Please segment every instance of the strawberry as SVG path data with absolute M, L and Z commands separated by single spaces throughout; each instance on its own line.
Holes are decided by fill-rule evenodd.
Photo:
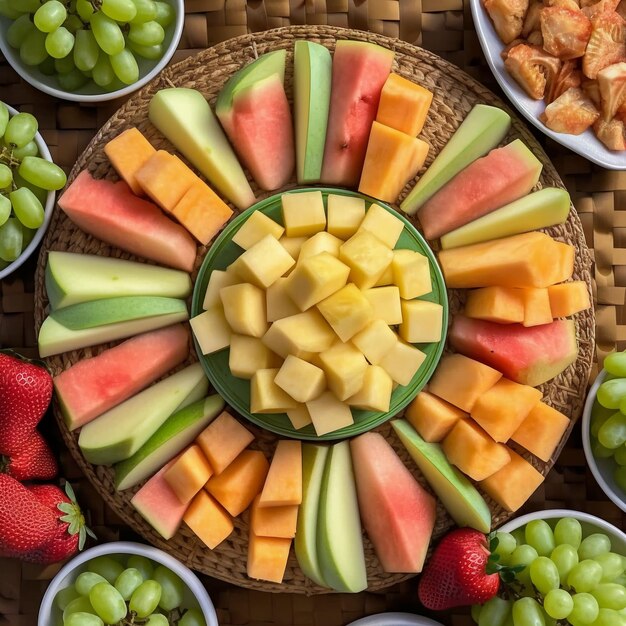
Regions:
M 57 526 L 56 517 L 50 509 L 38 501 L 34 494 L 12 477 L 5 474 L 0 474 L 0 555 L 11 557 L 22 557 L 29 552 L 33 551 L 50 542 L 55 535 Z
M 57 475 L 58 469 L 57 463 L 53 454 L 45 440 L 38 431 L 34 431 L 23 447 L 16 453 L 11 456 L 0 455 L 0 472 L 4 472 L 21 482 L 29 480 L 48 480 L 53 478 Z
M 0 353 L 0 454 L 11 456 L 16 453 L 26 444 L 49 405 L 51 398 L 53 385 L 51 376 L 45 368 L 34 363 L 26 361 L 6 353 Z

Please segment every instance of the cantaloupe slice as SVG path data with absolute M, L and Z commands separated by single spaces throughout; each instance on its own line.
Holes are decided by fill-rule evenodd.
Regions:
M 552 317 L 557 318 L 562 317 L 566 317 L 587 309 L 591 306 L 587 285 L 584 281 L 573 281 L 555 285 L 548 287 L 548 293 Z
M 531 411 L 526 418 L 512 435 L 511 439 L 542 460 L 548 462 L 552 456 L 570 422 L 569 418 L 557 410 L 540 401 Z
M 506 446 L 496 442 L 471 419 L 459 420 L 443 441 L 442 448 L 448 460 L 460 470 L 474 480 L 480 481 L 494 474 L 508 463 L 510 459 L 509 451 Z M 511 486 L 505 486 L 507 490 Z
M 206 483 L 213 473 L 212 468 L 199 446 L 192 445 L 184 451 L 164 475 L 166 481 L 176 494 L 180 501 L 184 503 L 190 502 Z
M 422 167 L 428 154 L 429 144 L 419 139 L 374 121 L 369 138 L 366 155 L 358 188 L 360 192 L 387 202 L 394 202 L 408 181 L 412 179 Z
M 575 257 L 575 247 L 569 244 L 561 242 L 555 242 L 555 252 L 558 258 L 557 264 L 555 267 L 551 282 L 551 285 L 567 281 L 571 279 L 573 274 Z
M 250 505 L 254 498 L 261 490 L 268 472 L 269 465 L 263 453 L 256 450 L 244 450 L 223 472 L 210 478 L 205 487 L 208 492 L 215 497 L 222 506 L 234 517 L 240 514 Z
M 520 290 L 524 303 L 524 313 L 523 326 L 528 327 L 551 323 L 552 321 L 552 315 L 550 307 L 550 302 L 547 288 L 528 288 Z
M 395 73 L 391 73 L 387 79 L 383 87 L 377 113 L 376 121 L 414 137 L 420 133 L 424 125 L 433 97 L 433 93 L 423 87 L 412 82 Z
M 299 505 L 292 505 L 269 507 L 263 507 L 259 505 L 260 496 L 256 496 L 251 508 L 250 519 L 251 530 L 256 536 L 286 538 L 290 539 L 295 537 L 297 522 Z
M 233 522 L 229 514 L 222 508 L 218 502 L 202 489 L 195 497 L 189 506 L 183 518 L 185 522 L 201 541 L 207 545 L 210 549 L 214 549 L 232 533 L 234 527 Z
M 254 439 L 254 435 L 232 416 L 224 410 L 196 439 L 196 443 L 201 449 L 216 474 L 220 474 Z
M 136 127 L 131 127 L 108 142 L 104 148 L 104 152 L 116 171 L 129 186 L 136 195 L 143 195 L 143 190 L 136 178 L 136 174 L 149 158 L 155 154 L 156 150 Z
M 494 286 L 472 290 L 468 292 L 464 310 L 467 317 L 501 323 L 521 323 L 524 319 L 524 301 L 521 290 L 513 288 Z
M 259 507 L 270 507 L 292 505 L 299 505 L 302 500 L 302 457 L 301 442 L 296 440 L 280 440 L 276 447 L 259 502 Z
M 292 540 L 287 538 L 274 538 L 257 536 L 250 531 L 248 547 L 247 574 L 250 578 L 278 583 L 282 582 L 288 559 Z
M 517 511 L 529 498 L 544 480 L 542 474 L 523 458 L 509 448 L 510 462 L 506 464 L 499 470 L 480 483 L 481 488 L 502 507 L 511 512 Z
M 497 442 L 506 442 L 526 418 L 532 409 L 538 404 L 542 397 L 542 393 L 533 387 L 517 383 L 503 377 L 492 387 L 481 395 L 475 403 L 471 411 L 472 418 Z
M 405 416 L 423 439 L 428 442 L 439 442 L 444 439 L 459 419 L 467 418 L 467 413 L 442 399 L 426 391 L 421 391 L 408 406 L 405 412 Z
M 459 354 L 453 354 L 442 357 L 435 373 L 429 383 L 429 391 L 434 394 L 466 412 L 470 412 L 479 397 L 496 383 L 503 376 L 500 372 L 479 362 Z M 462 386 L 458 381 L 463 381 Z

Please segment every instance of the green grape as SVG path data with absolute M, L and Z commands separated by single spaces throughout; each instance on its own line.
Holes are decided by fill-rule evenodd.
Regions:
M 545 621 L 542 608 L 535 599 L 527 597 L 528 598 L 522 598 L 514 602 L 512 610 L 513 621 L 515 626 L 545 626 Z
M 620 412 L 617 412 L 607 419 L 598 431 L 598 439 L 601 444 L 607 448 L 615 449 L 626 443 L 626 415 Z
M 621 610 L 626 608 L 626 589 L 621 585 L 613 583 L 601 583 L 591 592 L 596 599 L 600 608 L 607 608 L 615 610 Z
M 615 481 L 617 485 L 622 491 L 626 492 L 626 466 L 618 466 L 614 471 L 613 476 Z
M 67 11 L 63 3 L 58 0 L 47 0 L 35 13 L 33 18 L 34 24 L 42 33 L 51 33 L 61 26 L 67 17 Z
M 42 4 L 42 0 L 9 0 L 9 5 L 15 10 L 19 11 L 19 13 L 35 13 Z
M 40 72 L 46 76 L 52 76 L 56 73 L 55 66 L 55 59 L 51 57 L 47 57 L 43 62 L 39 64 L 38 68 Z
M 129 604 L 129 608 L 131 612 L 135 613 L 137 617 L 144 618 L 154 612 L 159 603 L 161 595 L 161 587 L 159 583 L 152 579 L 148 579 L 141 584 L 134 592 L 131 597 Z
M 112 585 L 107 582 L 99 582 L 90 589 L 89 596 L 90 601 L 98 616 L 107 624 L 115 624 L 126 616 L 127 612 L 127 608 L 124 599 L 118 590 Z
M 132 24 L 138 24 L 154 20 L 157 15 L 157 9 L 154 0 L 132 0 L 136 8 L 136 15 L 131 21 Z
M 23 14 L 14 21 L 11 24 L 6 33 L 6 40 L 11 47 L 18 49 L 28 34 L 35 29 L 35 27 L 28 14 Z
M 605 447 L 599 441 L 595 440 L 591 444 L 592 453 L 595 458 L 609 458 L 613 456 L 614 452 L 610 449 Z
M 497 596 L 495 596 L 483 604 L 478 622 L 478 626 L 503 626 L 511 613 L 512 603 Z M 188 623 L 187 626 L 201 626 L 199 625 L 193 625 Z M 189 613 L 188 610 L 185 614 Z
M 476 604 L 471 606 L 471 616 L 476 625 L 477 624 L 479 623 L 480 615 L 482 611 L 482 606 L 484 605 Z
M 160 613 L 154 613 L 149 615 L 146 622 L 145 626 L 169 626 L 169 622 L 166 616 Z
M 517 543 L 514 536 L 509 533 L 499 531 L 495 533 L 498 543 L 493 553 L 500 555 L 499 563 L 503 564 L 507 564 L 510 556 L 517 546 Z
M 57 75 L 57 81 L 62 89 L 69 92 L 73 92 L 79 89 L 87 83 L 90 78 L 75 68 L 66 73 Z
M 525 569 L 517 573 L 516 576 L 522 583 L 528 585 L 530 582 L 529 566 L 538 556 L 537 551 L 531 546 L 523 543 L 514 550 L 509 559 L 508 565 L 511 566 L 524 565 Z
M 551 553 L 555 546 L 555 538 L 552 530 L 546 521 L 542 520 L 533 520 L 526 525 L 525 530 L 526 543 L 532 546 L 540 556 L 547 556 Z
M 23 241 L 23 249 L 25 249 L 30 243 L 34 237 L 34 236 L 37 231 L 37 229 L 31 229 L 27 228 L 22 225 Z
M 105 15 L 114 20 L 120 22 L 129 22 L 137 15 L 137 8 L 132 0 L 102 0 L 101 9 L 100 9 Z
M 66 587 L 58 592 L 55 597 L 54 602 L 57 608 L 62 611 L 67 607 L 70 602 L 78 598 L 80 595 L 73 585 L 72 586 Z
M 614 413 L 614 409 L 608 409 L 602 406 L 596 398 L 592 407 L 590 425 L 590 431 L 593 436 L 597 438 L 597 433 L 601 425 Z
M 30 156 L 26 156 L 22 161 L 18 169 L 19 174 L 27 181 L 43 189 L 50 191 L 62 189 L 68 181 L 64 172 L 58 165 L 40 157 Z
M 67 605 L 63 611 L 63 620 L 65 621 L 70 614 L 77 612 L 82 612 L 94 614 L 94 610 L 89 600 L 88 596 L 81 596 L 73 600 Z
M 135 82 L 139 79 L 139 68 L 136 60 L 131 50 L 126 48 L 119 53 L 110 56 L 110 62 L 115 74 L 124 84 L 129 85 Z
M 190 608 L 185 612 L 181 618 L 178 623 L 179 626 L 206 626 L 206 622 L 202 613 L 199 609 L 195 608 Z
M 9 112 L 7 107 L 4 103 L 0 101 L 0 137 L 4 137 L 6 127 L 8 123 L 9 117 Z
M 92 71 L 92 79 L 99 87 L 105 87 L 113 82 L 115 75 L 111 65 L 109 56 L 103 53 L 98 58 L 98 60 Z
M 13 208 L 13 210 L 20 223 L 29 228 L 39 228 L 44 220 L 44 210 L 42 204 L 32 191 L 27 187 L 22 187 L 13 191 L 9 195 Z
M 626 352 L 612 352 L 604 359 L 604 367 L 609 374 L 620 377 L 626 377 Z
M 556 566 L 562 584 L 565 584 L 568 576 L 573 567 L 579 563 L 578 551 L 572 546 L 568 544 L 558 544 L 551 553 L 550 558 Z
M 117 561 L 109 556 L 103 555 L 90 560 L 87 564 L 89 570 L 100 575 L 108 582 L 113 585 L 118 576 L 119 576 L 125 568 Z
M 94 8 L 89 0 L 77 0 L 75 9 L 77 14 L 83 22 L 88 23 L 90 20 L 94 12 Z
M 530 564 L 529 570 L 531 581 L 538 591 L 544 594 L 553 589 L 557 589 L 560 584 L 560 580 L 559 573 L 556 566 L 548 557 L 540 556 Z
M 12 208 L 10 199 L 6 196 L 0 193 L 0 226 L 4 225 L 10 217 Z
M 129 600 L 135 590 L 142 583 L 144 579 L 141 572 L 137 569 L 133 568 L 127 568 L 119 575 L 115 582 L 115 587 L 122 596 L 124 600 Z
M 155 21 L 158 22 L 164 29 L 168 26 L 174 21 L 175 17 L 175 9 L 167 2 L 157 1 L 155 2 L 156 10 L 156 14 Z
M 90 22 L 93 33 L 98 44 L 103 51 L 109 55 L 117 54 L 123 50 L 125 46 L 124 36 L 117 22 L 108 17 L 101 12 L 96 12 L 92 17 Z
M 624 396 L 626 396 L 626 379 L 611 379 L 613 380 L 604 381 L 598 389 L 597 396 L 597 400 L 603 407 L 607 408 L 618 409 L 621 401 Z
M 152 21 L 139 24 L 131 24 L 128 34 L 128 39 L 134 43 L 143 46 L 150 46 L 157 45 L 163 42 L 165 35 L 163 27 L 157 21 Z
M 588 559 L 579 562 L 570 572 L 567 579 L 567 585 L 572 588 L 577 592 L 588 592 L 592 590 L 600 583 L 603 572 L 602 567 L 596 562 Z
M 73 58 L 76 68 L 84 72 L 93 69 L 97 62 L 100 54 L 100 49 L 91 30 L 85 29 L 81 29 L 76 32 L 76 37 L 73 55 Z
M 47 201 L 48 192 L 30 183 L 22 178 L 18 171 L 14 171 L 13 175 L 14 177 L 14 183 L 17 188 L 26 187 L 30 189 L 44 206 Z
M 146 580 L 151 579 L 153 574 L 154 569 L 154 565 L 152 561 L 145 557 L 138 555 L 132 555 L 128 558 L 127 567 L 137 569 L 141 574 L 143 579 Z
M 93 586 L 101 582 L 108 582 L 101 575 L 90 571 L 80 573 L 75 582 L 75 587 L 78 593 L 82 596 L 87 596 Z
M 615 462 L 619 465 L 626 465 L 626 444 L 623 445 L 616 450 L 615 449 L 614 456 Z
M 63 58 L 69 55 L 73 48 L 75 39 L 74 35 L 68 30 L 62 26 L 47 35 L 45 42 L 46 50 L 51 57 L 55 58 Z
M 25 145 L 20 148 L 14 148 L 12 152 L 13 157 L 19 160 L 21 160 L 26 157 L 30 156 L 34 157 L 38 155 L 39 151 L 38 146 L 34 140 L 29 142 Z
M 73 59 L 73 55 L 69 55 L 62 59 L 56 59 L 54 63 L 57 74 L 67 74 L 71 72 L 75 71 L 76 67 Z
M 610 552 L 611 546 L 611 541 L 606 535 L 599 533 L 594 533 L 589 535 L 582 541 L 578 551 L 579 557 L 581 560 L 590 559 L 595 559 L 598 555 Z
M 166 611 L 170 611 L 182 604 L 184 595 L 184 584 L 180 578 L 170 570 L 164 566 L 160 565 L 154 570 L 153 578 L 161 585 L 162 591 L 159 603 L 159 607 Z
M 131 41 L 128 41 L 127 44 L 130 49 L 139 56 L 146 59 L 151 60 L 155 60 L 160 59 L 163 55 L 163 48 L 162 43 L 154 46 L 141 46 Z
M 610 552 L 597 555 L 594 560 L 600 564 L 603 570 L 602 582 L 611 582 L 623 574 L 625 566 L 623 557 L 621 555 L 611 552 Z
M 75 612 L 68 615 L 67 619 L 63 621 L 64 626 L 104 626 L 104 623 L 102 619 L 96 615 L 85 612 Z
M 511 532 L 512 536 L 515 538 L 517 546 L 524 544 L 525 544 L 525 538 L 524 529 L 523 527 L 515 529 Z
M 570 613 L 573 607 L 573 600 L 571 595 L 565 590 L 556 588 L 551 590 L 545 595 L 543 605 L 546 612 L 549 616 L 555 619 L 565 619 Z
M 14 20 L 20 17 L 24 13 L 20 10 L 16 9 L 11 6 L 10 0 L 0 0 L 0 15 L 8 18 Z
M 592 624 L 598 615 L 599 609 L 596 599 L 590 593 L 578 593 L 572 596 L 573 602 L 573 607 L 567 619 L 574 626 L 580 626 Z
M 13 180 L 13 176 L 11 168 L 4 164 L 0 162 L 0 189 L 5 189 L 10 186 Z
M 617 611 L 605 608 L 600 608 L 598 615 L 592 626 L 626 626 L 626 617 L 620 615 Z
M 70 14 L 66 19 L 63 25 L 68 31 L 75 35 L 75 33 L 83 27 L 83 22 L 78 16 L 74 14 Z
M 45 46 L 46 34 L 41 32 L 34 28 L 25 38 L 21 45 L 19 50 L 20 58 L 27 66 L 36 66 L 43 62 L 48 56 Z

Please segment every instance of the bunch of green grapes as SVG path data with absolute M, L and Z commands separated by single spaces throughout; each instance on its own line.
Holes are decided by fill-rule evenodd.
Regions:
M 523 568 L 516 576 L 516 581 L 505 587 L 504 592 L 482 605 L 472 606 L 472 615 L 478 626 L 552 626 L 566 624 L 574 626 L 626 626 L 626 556 L 612 551 L 611 538 L 601 533 L 584 534 L 580 522 L 574 518 L 560 518 L 553 529 L 545 520 L 534 520 L 512 533 L 497 532 L 498 546 L 494 551 L 500 555 L 499 563 Z
M 164 29 L 175 19 L 174 7 L 167 2 L 156 0 L 0 0 L 0 14 L 14 20 L 7 32 L 7 42 L 14 48 L 18 49 L 21 60 L 28 66 L 37 66 L 44 75 L 54 76 L 63 90 L 72 92 L 82 87 L 91 80 L 102 89 L 112 91 L 134 83 L 140 78 L 137 57 L 153 60 L 161 59 L 163 52 Z
M 156 626 L 206 626 L 203 614 L 198 608 L 186 606 L 186 595 L 183 581 L 169 569 L 139 555 L 120 555 L 120 559 L 107 556 L 96 557 L 87 563 L 72 585 L 60 590 L 54 600 L 57 612 L 63 616 L 57 621 L 64 626 L 105 626 L 103 624 L 125 626 L 139 625 Z
M 597 458 L 612 458 L 616 464 L 613 471 L 614 479 L 626 499 L 626 352 L 615 352 L 608 355 L 605 360 L 604 365 L 607 375 L 605 380 L 598 389 L 597 395 L 591 410 L 590 431 L 593 455 Z
M 44 207 L 49 191 L 61 189 L 66 184 L 66 175 L 60 167 L 39 156 L 39 150 L 34 139 L 38 129 L 37 119 L 29 113 L 19 113 L 10 117 L 8 107 L 0 101 L 0 268 L 5 267 L 17 258 L 32 239 L 36 231 L 44 222 Z

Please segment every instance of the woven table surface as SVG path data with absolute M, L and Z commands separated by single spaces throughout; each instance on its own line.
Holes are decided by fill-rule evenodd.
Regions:
M 408 41 L 437 53 L 464 70 L 501 95 L 485 61 L 474 30 L 467 0 L 224 0 L 185 0 L 186 13 L 184 34 L 173 62 L 233 36 L 293 24 L 325 24 L 371 31 Z M 583 223 L 588 244 L 594 256 L 594 288 L 597 322 L 597 363 L 611 350 L 626 348 L 626 172 L 605 171 L 536 133 L 566 184 Z M 386 611 L 419 611 L 413 579 L 377 594 L 306 596 L 248 591 L 203 576 L 217 610 L 221 626 L 247 625 L 261 626 L 294 625 L 339 626 L 370 614 Z M 94 134 L 123 102 L 115 101 L 98 106 L 83 106 L 50 98 L 25 84 L 0 56 L 0 99 L 19 109 L 36 113 L 42 133 L 56 162 L 69 171 Z M 589 512 L 625 529 L 626 516 L 606 498 L 587 469 L 578 425 L 546 481 L 519 513 L 551 508 L 570 508 Z M 39 603 L 48 582 L 60 566 L 40 567 L 0 558 L 0 625 L 29 626 L 36 623 Z M 10 347 L 28 356 L 36 356 L 36 340 L 33 328 L 33 286 L 36 261 L 35 257 L 9 279 L 0 282 L 0 347 Z M 64 476 L 71 481 L 100 541 L 137 538 L 104 504 L 64 450 L 50 418 L 43 425 L 46 436 L 57 442 Z M 473 623 L 466 610 L 431 617 L 451 626 L 462 626 Z

